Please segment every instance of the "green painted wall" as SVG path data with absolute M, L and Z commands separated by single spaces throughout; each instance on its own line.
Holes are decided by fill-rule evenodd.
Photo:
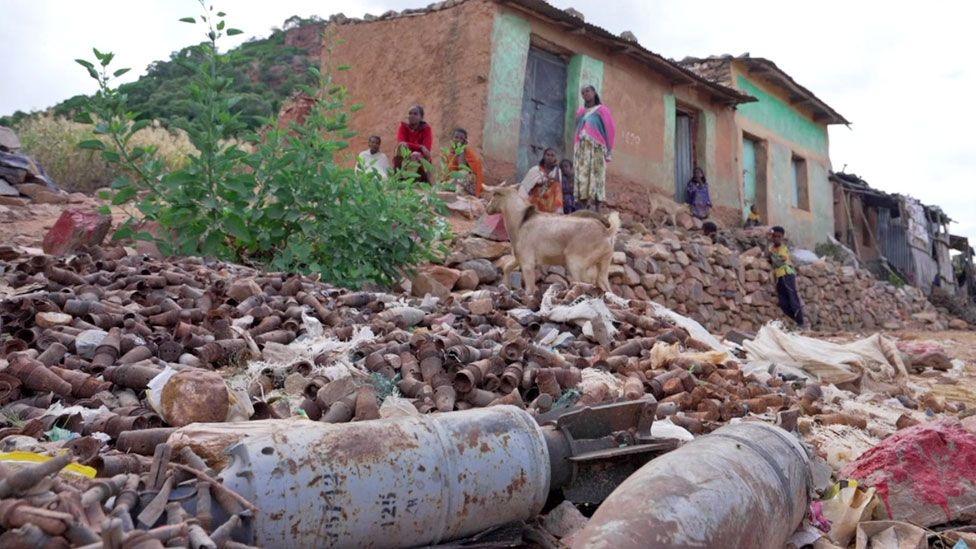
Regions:
M 743 92 L 755 97 L 760 101 L 739 105 L 737 109 L 741 115 L 765 127 L 792 142 L 824 156 L 828 156 L 828 144 L 826 127 L 813 121 L 777 97 L 766 92 L 754 84 L 743 75 L 738 76 L 738 87 Z
M 492 34 L 492 51 L 486 118 L 483 141 L 485 154 L 499 158 L 516 158 L 520 125 L 520 118 L 526 66 L 530 42 L 531 27 L 527 20 L 511 13 L 501 13 L 495 16 Z
M 789 238 L 799 246 L 811 249 L 818 243 L 824 242 L 833 232 L 833 192 L 826 166 L 816 161 L 807 161 L 807 175 L 810 204 L 810 212 L 792 208 L 793 187 L 792 164 L 793 151 L 783 143 L 766 141 L 770 164 L 767 173 L 767 202 L 770 224 L 783 226 L 788 232 Z
M 664 170 L 663 179 L 662 183 L 669 196 L 673 197 L 676 188 L 675 179 L 675 142 L 676 120 L 676 97 L 672 94 L 663 94 L 664 108 L 664 160 L 663 164 Z
M 567 80 L 566 137 L 567 151 L 573 150 L 570 146 L 575 136 L 575 113 L 582 103 L 580 91 L 583 85 L 593 85 L 599 94 L 603 92 L 604 62 L 581 54 L 572 56 L 567 67 Z

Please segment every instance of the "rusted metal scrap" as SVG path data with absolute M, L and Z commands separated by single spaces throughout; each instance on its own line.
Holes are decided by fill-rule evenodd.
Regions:
M 66 258 L 26 254 L 12 248 L 3 250 L 0 275 L 11 291 L 0 304 L 0 444 L 54 454 L 67 450 L 77 462 L 97 468 L 99 478 L 140 478 L 151 473 L 155 448 L 171 435 L 166 429 L 203 419 L 220 421 L 243 398 L 252 419 L 288 418 L 298 414 L 321 423 L 361 423 L 383 415 L 382 401 L 393 389 L 420 414 L 509 406 L 522 409 L 546 429 L 558 427 L 565 435 L 560 447 L 571 451 L 555 470 L 573 501 L 597 503 L 630 470 L 667 449 L 632 421 L 623 430 L 606 407 L 632 419 L 647 416 L 650 400 L 657 400 L 650 415 L 670 420 L 696 434 L 710 432 L 735 417 L 788 410 L 801 400 L 803 414 L 818 413 L 818 392 L 775 377 L 764 384 L 742 373 L 733 356 L 704 356 L 709 348 L 672 323 L 657 317 L 647 302 L 607 303 L 614 317 L 614 329 L 597 322 L 590 336 L 582 324 L 548 321 L 538 310 L 538 300 L 499 286 L 431 302 L 391 294 L 337 290 L 312 279 L 192 258 L 161 260 L 129 255 L 120 247 L 91 248 Z M 181 452 L 171 462 L 170 497 L 184 497 L 190 477 L 209 488 L 190 498 L 225 510 L 188 513 L 201 523 L 187 525 L 185 536 L 196 540 L 238 514 L 245 530 L 252 508 L 223 490 L 214 476 L 228 458 L 189 462 Z M 143 521 L 151 532 L 165 520 L 181 523 L 167 508 L 171 498 L 159 496 L 167 481 L 156 473 L 150 498 L 127 501 L 146 487 L 138 483 L 120 494 L 129 511 L 93 526 L 107 544 L 119 542 Z M 308 340 L 331 342 L 328 349 L 258 373 L 234 394 L 218 380 L 239 374 L 250 359 L 265 359 Z M 182 383 L 166 384 L 169 407 L 159 412 L 145 397 L 152 380 L 174 369 Z M 590 287 L 579 285 L 553 293 L 554 305 L 601 296 Z M 28 525 L 8 527 L 19 540 L 32 540 L 48 533 Z M 351 366 L 354 376 L 335 376 L 335 365 Z M 576 405 L 590 411 L 567 414 Z
M 226 546 L 233 536 L 242 537 L 246 526 L 253 517 L 254 507 L 244 508 L 236 503 L 240 496 L 235 495 L 223 499 L 234 504 L 229 506 L 219 500 L 195 509 L 197 515 L 220 518 L 208 521 L 205 527 L 182 507 L 187 501 L 195 501 L 192 494 L 211 485 L 198 479 L 206 473 L 170 461 L 170 446 L 164 443 L 158 446 L 147 471 L 141 474 L 121 473 L 110 477 L 90 479 L 64 468 L 73 462 L 68 452 L 36 465 L 0 466 L 0 546 L 7 547 L 159 547 L 177 545 L 204 547 Z M 221 487 L 229 495 L 229 488 Z

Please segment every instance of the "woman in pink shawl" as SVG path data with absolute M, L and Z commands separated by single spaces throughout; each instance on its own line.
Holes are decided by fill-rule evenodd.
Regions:
M 615 137 L 615 124 L 609 108 L 602 104 L 594 85 L 587 85 L 580 90 L 585 104 L 577 111 L 574 145 L 575 197 L 579 206 L 593 210 L 599 210 L 599 204 L 605 199 L 606 179 L 606 164 L 610 161 Z

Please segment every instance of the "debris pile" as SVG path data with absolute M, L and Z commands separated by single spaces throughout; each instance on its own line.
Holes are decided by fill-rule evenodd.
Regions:
M 614 292 L 623 298 L 658 301 L 678 313 L 693 318 L 713 332 L 725 333 L 731 330 L 753 332 L 771 319 L 786 319 L 779 309 L 769 263 L 761 247 L 756 246 L 741 252 L 703 236 L 663 227 L 643 236 L 625 235 L 619 236 L 611 276 Z M 839 264 L 831 259 L 821 259 L 814 262 L 798 265 L 798 287 L 805 304 L 805 312 L 811 326 L 819 331 L 895 329 L 914 324 L 943 330 L 950 321 L 935 309 L 920 290 L 911 286 L 897 287 L 875 278 L 869 271 Z M 498 267 L 512 260 L 509 244 L 475 237 L 461 239 L 446 265 L 467 270 L 473 260 L 494 260 Z M 565 271 L 559 267 L 549 267 L 541 282 L 566 284 Z
M 4 498 L 0 504 L 0 547 L 161 547 L 175 543 L 183 546 L 204 547 L 247 547 L 233 541 L 232 537 L 257 510 L 253 505 L 218 482 L 199 458 L 185 447 L 177 457 L 169 444 L 158 444 L 153 459 L 140 460 L 147 465 L 141 473 L 122 473 L 95 478 L 94 468 L 72 464 L 78 453 L 65 452 L 53 457 L 27 452 L 4 453 L 0 465 L 0 494 Z M 69 449 L 92 452 L 93 444 L 80 444 L 78 438 Z M 195 515 L 188 513 L 180 502 L 193 499 Z M 178 457 L 188 465 L 170 460 Z
M 20 152 L 21 143 L 15 133 L 8 128 L 0 126 L 0 206 L 22 206 L 31 202 L 43 204 L 67 204 L 70 199 L 69 194 L 59 190 L 40 165 L 30 157 Z
M 540 413 L 578 401 L 590 405 L 653 394 L 660 402 L 657 413 L 695 433 L 706 432 L 736 416 L 786 408 L 803 394 L 777 377 L 761 384 L 745 374 L 716 340 L 695 323 L 675 324 L 647 302 L 605 301 L 588 288 L 550 289 L 540 307 L 507 290 L 470 292 L 441 301 L 398 298 L 388 294 L 339 291 L 301 277 L 260 273 L 243 267 L 188 259 L 170 263 L 124 254 L 123 248 L 96 248 L 65 260 L 43 255 L 23 256 L 9 248 L 2 251 L 6 299 L 2 307 L 2 411 L 19 422 L 37 419 L 45 432 L 57 427 L 81 436 L 120 442 L 144 437 L 130 431 L 239 417 L 255 419 L 289 417 L 299 409 L 311 419 L 335 422 L 379 418 L 383 398 L 396 390 L 420 412 L 460 410 L 497 404 L 513 404 Z M 140 471 L 147 464 L 136 460 L 113 461 L 112 454 L 100 453 L 101 466 L 116 465 L 111 474 Z

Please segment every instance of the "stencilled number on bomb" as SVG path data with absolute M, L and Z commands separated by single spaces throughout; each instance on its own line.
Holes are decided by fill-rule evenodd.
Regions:
M 386 493 L 388 494 L 381 495 L 378 502 L 381 511 L 380 520 L 381 527 L 394 526 L 397 512 L 397 499 L 395 493 Z
M 624 141 L 629 145 L 638 145 L 642 142 L 640 136 L 634 133 L 630 132 L 626 132 L 624 135 Z
M 343 495 L 346 491 L 341 489 L 338 474 L 324 474 L 322 480 L 323 490 L 322 494 L 327 500 L 326 504 L 323 509 L 323 526 L 325 536 L 329 539 L 331 545 L 338 544 L 340 537 L 339 531 L 342 527 L 343 521 L 343 508 L 338 505 L 331 504 L 335 497 Z

